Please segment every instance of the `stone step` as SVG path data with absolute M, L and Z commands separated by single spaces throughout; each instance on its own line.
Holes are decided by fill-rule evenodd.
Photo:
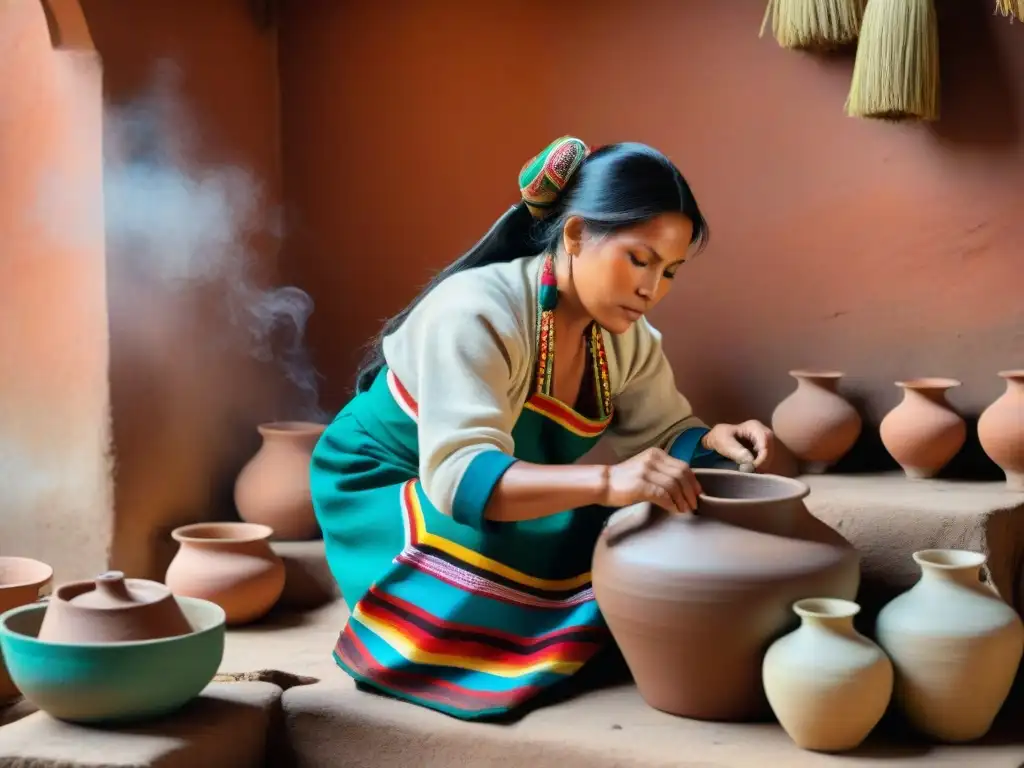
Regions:
M 196 768 L 260 768 L 265 764 L 267 751 L 273 744 L 268 735 L 279 716 L 281 688 L 261 681 L 235 683 L 211 683 L 198 698 L 176 714 L 151 723 L 114 729 L 88 727 L 62 722 L 37 711 L 0 727 L 0 768 Z M 25 702 L 17 705 L 24 710 L 32 708 Z

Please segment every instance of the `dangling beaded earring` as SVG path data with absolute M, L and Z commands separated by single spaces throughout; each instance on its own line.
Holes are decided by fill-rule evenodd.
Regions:
M 541 311 L 550 311 L 554 310 L 558 302 L 558 296 L 557 282 L 554 269 L 554 258 L 550 255 L 546 258 L 540 280 L 540 286 L 538 295 L 538 299 Z

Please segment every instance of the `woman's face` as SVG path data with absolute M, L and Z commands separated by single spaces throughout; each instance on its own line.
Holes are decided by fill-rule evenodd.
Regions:
M 577 255 L 572 260 L 573 284 L 579 300 L 590 316 L 601 326 L 614 335 L 623 333 L 667 294 L 678 269 L 686 259 L 693 231 L 693 222 L 681 213 L 665 213 L 639 225 L 604 236 L 589 236 L 581 219 L 571 218 L 565 226 L 564 244 L 568 253 Z

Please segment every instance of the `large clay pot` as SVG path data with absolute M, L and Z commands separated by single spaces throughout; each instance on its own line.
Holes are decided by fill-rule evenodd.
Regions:
M 852 447 L 860 435 L 863 422 L 857 410 L 836 391 L 843 374 L 839 372 L 818 372 L 797 370 L 789 373 L 797 382 L 797 388 L 778 405 L 772 414 L 772 428 L 776 436 L 802 463 L 802 471 L 809 473 L 820 473 L 843 457 Z
M 33 603 L 39 598 L 41 592 L 51 581 L 53 574 L 52 566 L 30 558 L 0 556 L 0 614 L 15 608 Z M 20 696 L 18 689 L 11 680 L 1 654 L 0 657 L 0 705 Z
M 1024 651 L 1024 625 L 1019 617 L 979 575 L 986 558 L 983 554 L 969 551 L 940 549 L 915 552 L 913 556 L 923 572 L 918 583 L 886 605 L 879 614 L 876 625 L 876 639 L 892 660 L 896 671 L 895 699 L 911 723 L 921 732 L 946 742 L 965 742 L 980 738 L 987 733 L 1010 691 Z
M 854 601 L 812 598 L 795 602 L 793 610 L 801 619 L 800 628 L 774 642 L 765 656 L 762 673 L 764 686 L 769 702 L 781 725 L 799 747 L 815 751 L 836 752 L 854 749 L 864 740 L 882 718 L 890 702 L 894 681 L 893 665 L 883 651 L 854 628 L 853 618 L 861 609 Z
M 164 581 L 175 595 L 199 598 L 218 604 L 225 612 L 227 625 L 237 625 L 252 622 L 264 616 L 277 602 L 283 590 L 285 581 L 285 566 L 269 545 L 271 530 L 266 526 L 248 523 L 198 523 L 177 528 L 171 534 L 181 547 L 170 564 Z
M 880 425 L 880 435 L 884 446 L 901 467 L 908 478 L 921 479 L 933 477 L 959 452 L 966 439 L 966 426 L 964 421 L 952 408 L 945 398 L 949 389 L 960 386 L 961 382 L 946 378 L 923 378 L 896 383 L 904 392 L 903 401 L 885 416 Z
M 1008 487 L 1014 490 L 1024 491 L 1024 369 L 999 372 L 999 376 L 1006 380 L 1006 391 L 982 413 L 978 423 L 978 434 L 980 442 L 987 455 L 1005 472 Z
M 796 479 L 723 470 L 695 470 L 703 490 L 696 513 L 671 513 L 644 504 L 616 512 L 599 539 L 594 553 L 592 578 L 597 602 L 643 696 L 650 706 L 677 715 L 710 720 L 741 720 L 766 714 L 767 706 L 761 679 L 761 663 L 768 644 L 796 622 L 789 606 L 798 599 L 816 596 L 854 599 L 859 585 L 859 556 L 843 537 L 809 514 L 803 502 L 809 487 Z
M 312 504 L 309 475 L 312 452 L 326 425 L 308 422 L 275 422 L 260 425 L 258 429 L 263 439 L 262 446 L 242 470 L 236 481 L 234 495 L 239 515 L 243 521 L 270 526 L 275 539 L 300 540 L 315 537 L 319 530 Z
M 161 583 L 140 579 L 125 579 L 123 572 L 112 571 L 101 575 L 94 580 L 74 582 L 60 586 L 49 601 L 38 635 L 39 640 L 52 643 L 108 643 L 139 642 L 188 634 L 193 630 L 170 589 Z

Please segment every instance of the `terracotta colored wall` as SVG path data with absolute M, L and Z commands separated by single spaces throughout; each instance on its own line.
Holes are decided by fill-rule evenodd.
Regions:
M 109 475 L 108 346 L 103 227 L 100 98 L 102 73 L 98 57 L 86 50 L 54 51 L 41 3 L 35 2 L 0 3 L 0 396 L 0 554 L 35 557 L 53 565 L 59 580 L 85 577 L 106 567 L 112 524 Z
M 275 33 L 258 27 L 246 0 L 148 0 L 142 4 L 112 0 L 83 0 L 83 7 L 105 69 L 110 313 L 112 346 L 111 391 L 117 468 L 114 564 L 132 574 L 159 578 L 176 548 L 168 534 L 175 525 L 232 514 L 231 488 L 235 473 L 255 448 L 255 423 L 278 416 L 280 372 L 256 359 L 252 331 L 264 336 L 262 289 L 272 274 L 282 233 L 274 223 L 280 203 L 279 124 Z
M 852 67 L 850 58 L 824 59 L 783 51 L 769 38 L 757 38 L 764 2 L 650 1 L 625 12 L 623 3 L 587 2 L 487 4 L 458 0 L 364 4 L 306 0 L 286 5 L 280 36 L 286 188 L 292 225 L 286 268 L 318 301 L 310 332 L 331 408 L 343 402 L 361 346 L 383 319 L 403 305 L 431 272 L 463 252 L 514 199 L 516 171 L 525 159 L 559 133 L 573 132 L 597 144 L 626 139 L 650 142 L 670 154 L 686 172 L 711 222 L 713 246 L 693 264 L 652 320 L 664 330 L 681 387 L 707 419 L 769 418 L 773 406 L 792 386 L 785 373 L 790 367 L 825 366 L 847 370 L 869 416 L 876 419 L 898 400 L 895 378 L 951 374 L 966 383 L 952 398 L 964 412 L 978 411 L 1002 390 L 995 371 L 1024 363 L 1024 304 L 1021 300 L 1024 171 L 1024 28 L 993 15 L 990 0 L 941 0 L 944 120 L 933 126 L 899 126 L 849 119 L 842 112 Z

